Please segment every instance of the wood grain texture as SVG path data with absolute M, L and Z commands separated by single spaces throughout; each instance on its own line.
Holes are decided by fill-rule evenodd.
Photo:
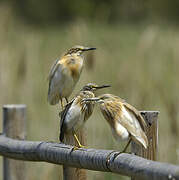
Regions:
M 6 105 L 4 106 L 3 107 L 3 134 L 7 136 L 8 137 L 17 139 L 22 140 L 24 140 L 26 136 L 25 126 L 26 114 L 26 106 L 24 105 Z M 19 162 L 19 161 L 6 158 L 3 158 L 3 175 L 4 173 L 3 179 L 6 180 L 24 180 L 26 179 L 25 172 L 25 162 Z
M 162 163 L 145 159 L 141 157 L 131 154 L 123 153 L 114 158 L 114 155 L 119 152 L 111 150 L 84 149 L 79 149 L 75 151 L 71 151 L 73 147 L 68 145 L 58 143 L 46 142 L 38 142 L 30 141 L 16 140 L 0 135 L 0 155 L 10 158 L 29 161 L 42 161 L 51 163 L 56 164 L 65 165 L 73 167 L 86 169 L 98 171 L 111 172 L 116 173 L 127 176 L 145 180 L 166 180 L 170 179 L 175 180 L 179 179 L 179 166 L 174 165 L 166 163 Z

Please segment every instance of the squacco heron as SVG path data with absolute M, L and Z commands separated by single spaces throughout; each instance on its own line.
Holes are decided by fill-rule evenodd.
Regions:
M 66 133 L 72 133 L 77 142 L 79 147 L 83 147 L 78 139 L 78 138 L 75 132 L 77 132 L 79 128 L 81 128 L 87 120 L 91 115 L 93 111 L 94 105 L 94 103 L 92 102 L 83 102 L 81 101 L 85 98 L 93 98 L 95 97 L 94 92 L 99 89 L 104 88 L 110 87 L 109 85 L 105 85 L 99 86 L 95 84 L 91 83 L 89 83 L 82 88 L 80 92 L 71 102 L 66 105 L 64 110 L 61 113 L 60 133 L 60 137 L 59 138 L 61 142 L 63 141 L 65 132 Z
M 138 110 L 137 110 L 132 106 L 119 97 L 111 94 L 105 94 L 95 98 L 89 98 L 82 101 L 86 102 L 90 102 L 93 101 L 99 104 L 100 108 L 101 111 L 104 117 L 110 125 L 114 138 L 118 141 L 124 140 L 128 140 L 127 144 L 121 153 L 125 152 L 131 141 L 132 140 L 133 140 L 145 148 L 149 147 L 148 146 L 148 140 L 146 134 L 144 133 L 144 129 L 145 129 L 147 125 L 146 125 L 145 121 Z
M 83 53 L 90 50 L 95 50 L 96 48 L 87 47 L 81 46 L 75 46 L 66 51 L 66 52 L 62 57 L 56 60 L 56 61 L 51 68 L 50 73 L 48 78 L 49 80 L 48 98 L 48 102 L 52 105 L 55 105 L 61 101 L 61 105 L 63 110 L 63 98 L 65 98 L 67 103 L 68 103 L 68 98 L 71 94 L 76 84 L 79 79 L 83 66 L 84 56 L 83 58 Z

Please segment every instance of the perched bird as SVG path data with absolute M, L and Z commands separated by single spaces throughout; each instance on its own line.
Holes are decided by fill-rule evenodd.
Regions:
M 75 46 L 70 49 L 66 51 L 66 52 L 61 58 L 56 60 L 56 61 L 53 65 L 50 71 L 48 79 L 49 79 L 48 99 L 48 101 L 51 105 L 55 105 L 61 101 L 62 110 L 63 108 L 63 98 L 65 98 L 67 103 L 68 103 L 68 98 L 71 94 L 76 84 L 79 79 L 83 66 L 84 57 L 83 56 L 83 52 L 91 50 L 95 50 L 96 48 L 87 47 L 81 46 Z
M 125 152 L 131 141 L 132 140 L 133 140 L 145 148 L 149 147 L 148 146 L 148 140 L 144 131 L 147 125 L 146 125 L 145 121 L 138 110 L 137 110 L 132 106 L 119 97 L 111 94 L 105 94 L 95 98 L 88 98 L 82 101 L 86 102 L 84 103 L 95 101 L 93 102 L 99 103 L 100 107 L 100 109 L 105 119 L 106 119 L 110 126 L 114 137 L 117 141 L 125 140 L 129 140 L 127 144 L 122 152 Z
M 110 87 L 109 85 L 105 85 L 99 86 L 95 84 L 91 83 L 90 83 L 86 85 L 81 89 L 79 94 L 69 103 L 65 106 L 65 108 L 61 113 L 60 133 L 59 140 L 62 142 L 64 138 L 64 134 L 67 133 L 72 133 L 76 140 L 79 146 L 79 147 L 83 147 L 78 139 L 78 138 L 75 133 L 81 127 L 82 127 L 87 120 L 91 115 L 93 111 L 94 105 L 94 103 L 92 102 L 83 102 L 81 101 L 85 98 L 93 98 L 95 97 L 94 92 L 99 89 L 103 88 Z

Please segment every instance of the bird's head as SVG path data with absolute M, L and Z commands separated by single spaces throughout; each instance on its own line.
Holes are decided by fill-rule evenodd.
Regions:
M 89 83 L 83 87 L 82 90 L 83 91 L 92 91 L 93 92 L 99 89 L 110 87 L 112 87 L 110 85 L 106 85 L 98 86 L 97 84 L 91 83 Z
M 68 50 L 67 51 L 65 55 L 71 54 L 75 54 L 73 53 L 80 55 L 84 52 L 87 51 L 92 50 L 96 50 L 96 48 L 92 47 L 88 47 L 77 45 L 73 47 Z

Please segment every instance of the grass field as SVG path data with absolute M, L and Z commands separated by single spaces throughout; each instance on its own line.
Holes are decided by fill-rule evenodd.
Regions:
M 0 102 L 1 108 L 3 104 L 22 103 L 27 104 L 27 139 L 32 140 L 57 141 L 59 129 L 58 107 L 48 105 L 47 98 L 48 83 L 46 79 L 51 65 L 56 58 L 68 48 L 76 44 L 87 45 L 97 47 L 97 52 L 87 55 L 84 70 L 72 96 L 85 84 L 89 82 L 94 82 L 98 84 L 111 84 L 112 88 L 99 93 L 107 92 L 115 94 L 125 99 L 139 110 L 156 110 L 160 111 L 159 126 L 159 139 L 158 160 L 164 162 L 179 163 L 179 152 L 177 143 L 179 139 L 178 124 L 178 115 L 179 104 L 178 97 L 179 85 L 178 81 L 179 75 L 179 32 L 177 27 L 162 25 L 128 25 L 122 24 L 110 26 L 106 25 L 87 23 L 82 21 L 78 21 L 64 26 L 36 28 L 32 26 L 26 25 L 20 22 L 13 17 L 10 11 L 2 12 L 5 16 L 0 16 L 0 87 L 1 91 Z M 100 113 L 97 107 L 92 116 L 87 123 L 86 127 L 88 134 L 88 146 L 94 148 L 111 149 L 115 149 L 119 150 L 124 147 L 124 143 L 118 144 L 113 138 L 110 129 Z M 28 169 L 28 180 L 43 179 L 58 179 L 59 175 L 59 166 L 42 163 L 27 163 Z M 98 179 L 115 180 L 120 176 L 109 173 L 102 173 L 89 171 L 89 179 Z

